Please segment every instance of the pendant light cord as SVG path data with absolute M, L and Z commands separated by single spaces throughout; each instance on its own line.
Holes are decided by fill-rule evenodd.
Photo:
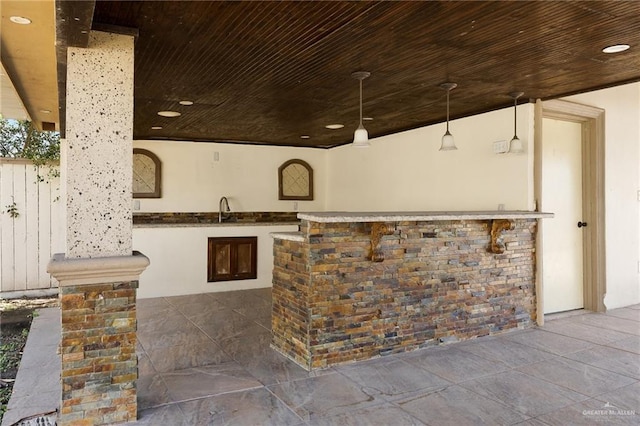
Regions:
M 360 126 L 363 126 L 363 114 L 362 99 L 363 79 L 359 79 L 360 95 Z
M 450 89 L 447 89 L 447 120 L 446 131 L 449 132 L 449 99 Z
M 517 137 L 517 98 L 518 97 L 514 98 L 514 139 L 518 138 Z

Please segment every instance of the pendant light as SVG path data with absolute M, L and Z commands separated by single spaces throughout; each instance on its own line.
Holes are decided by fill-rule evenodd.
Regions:
M 522 141 L 518 138 L 517 133 L 517 120 L 516 122 L 517 114 L 517 102 L 518 98 L 525 94 L 522 92 L 513 92 L 509 94 L 514 100 L 514 136 L 510 142 L 509 148 L 509 152 L 517 154 L 524 152 Z
M 457 87 L 457 83 L 447 82 L 442 84 L 439 86 L 447 91 L 447 114 L 446 131 L 442 138 L 441 146 L 439 151 L 457 150 L 454 140 L 453 136 L 449 130 L 449 95 L 451 90 Z
M 362 95 L 362 81 L 372 75 L 368 72 L 362 71 L 352 73 L 352 77 L 359 80 L 360 94 L 360 101 L 359 105 L 360 113 L 360 119 L 358 128 L 354 131 L 353 147 L 369 147 L 370 145 L 368 138 L 368 134 L 367 130 L 363 127 L 363 118 Z

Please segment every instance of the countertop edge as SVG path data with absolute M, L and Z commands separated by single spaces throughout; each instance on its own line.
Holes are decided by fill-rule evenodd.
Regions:
M 555 217 L 553 213 L 529 211 L 468 211 L 419 212 L 312 212 L 298 213 L 298 219 L 321 223 L 375 222 L 412 221 L 437 221 L 460 220 L 481 220 L 504 219 L 533 219 L 550 218 Z
M 287 240 L 289 241 L 306 242 L 305 237 L 302 232 L 296 231 L 298 232 L 274 232 L 270 233 L 270 236 L 275 239 Z

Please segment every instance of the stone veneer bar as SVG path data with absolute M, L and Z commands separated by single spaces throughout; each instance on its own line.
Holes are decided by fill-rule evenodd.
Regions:
M 535 283 L 535 243 L 538 219 L 553 216 L 549 213 L 505 211 L 501 212 L 300 213 L 300 232 L 274 234 L 273 313 L 272 319 L 273 347 L 308 370 L 444 343 L 497 333 L 514 328 L 526 328 L 535 323 L 536 313 Z

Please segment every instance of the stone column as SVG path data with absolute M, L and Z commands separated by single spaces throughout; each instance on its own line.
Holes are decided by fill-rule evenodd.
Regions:
M 66 254 L 55 254 L 49 265 L 49 272 L 59 281 L 62 316 L 62 397 L 58 425 L 99 425 L 135 421 L 137 416 L 136 385 L 137 374 L 136 341 L 136 291 L 139 275 L 150 262 L 145 256 L 132 250 L 132 223 L 131 200 L 132 175 L 133 88 L 134 37 L 100 32 L 91 32 L 88 48 L 68 48 L 67 61 L 66 148 L 63 153 L 62 174 L 66 184 Z

